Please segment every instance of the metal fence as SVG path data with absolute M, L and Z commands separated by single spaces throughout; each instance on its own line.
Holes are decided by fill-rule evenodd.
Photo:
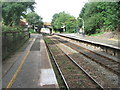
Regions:
M 21 31 L 17 32 L 2 32 L 2 60 L 3 60 L 8 56 L 19 48 L 23 43 L 29 39 L 29 32 L 27 31 Z

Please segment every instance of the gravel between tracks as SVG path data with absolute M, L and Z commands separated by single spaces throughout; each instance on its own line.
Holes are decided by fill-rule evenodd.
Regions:
M 57 41 L 57 44 L 56 45 L 60 47 L 62 50 L 68 54 L 80 64 L 85 70 L 97 80 L 100 84 L 106 88 L 109 88 L 107 87 L 112 88 L 118 88 L 119 87 L 118 84 L 119 79 L 118 81 L 118 76 L 110 72 L 104 68 L 102 67 L 98 64 L 87 58 L 80 54 L 76 51 L 68 47 L 63 44 L 62 44 Z
M 56 48 L 56 45 L 54 44 L 49 44 L 48 43 L 49 47 L 53 53 L 55 58 L 56 58 L 56 60 L 59 65 L 59 66 L 61 69 L 63 73 L 63 74 L 65 77 L 67 81 L 69 86 L 71 87 L 69 88 L 96 88 L 99 86 L 97 85 L 92 81 L 87 77 L 89 76 L 87 76 L 74 64 L 73 63 L 73 62 L 68 59 L 60 49 Z

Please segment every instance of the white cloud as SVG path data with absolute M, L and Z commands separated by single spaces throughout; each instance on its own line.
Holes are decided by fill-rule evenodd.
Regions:
M 52 18 L 52 16 L 56 13 L 62 12 L 63 11 L 67 12 L 76 17 L 78 17 L 78 16 L 80 12 L 80 11 L 84 5 L 88 0 L 35 0 L 36 3 L 38 3 L 34 6 L 36 7 L 35 11 L 42 17 L 43 17 L 43 21 L 46 22 L 50 22 Z

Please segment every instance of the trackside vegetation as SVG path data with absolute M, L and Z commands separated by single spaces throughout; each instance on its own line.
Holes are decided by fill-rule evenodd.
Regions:
M 66 32 L 71 33 L 73 33 L 74 32 L 76 27 L 76 22 L 77 24 L 75 17 L 71 15 L 70 14 L 63 11 L 64 12 L 57 13 L 53 15 L 52 24 L 54 30 L 56 31 L 60 31 L 61 28 L 65 27 Z
M 42 20 L 42 18 L 35 13 L 34 10 L 34 6 L 35 2 L 1 2 L 2 4 L 2 59 L 4 60 L 11 55 L 22 46 L 23 46 L 24 43 L 29 39 L 30 35 L 29 33 L 32 33 L 34 31 L 30 29 L 30 32 L 28 30 L 26 22 L 28 19 L 28 24 L 30 25 L 34 25 L 30 23 L 30 19 L 34 18 L 32 17 L 37 17 L 35 18 L 34 19 L 34 24 L 39 23 L 40 25 L 41 25 L 41 22 L 37 22 Z M 38 20 L 39 21 L 35 21 L 37 20 Z M 32 12 L 32 16 L 31 14 Z
M 63 26 L 65 26 L 66 30 L 65 32 L 69 32 L 72 33 L 76 31 L 77 29 L 82 28 L 83 24 L 83 21 L 79 18 L 82 18 L 84 21 L 84 26 L 85 34 L 89 35 L 103 32 L 112 31 L 120 31 L 120 21 L 119 17 L 120 11 L 120 6 L 119 2 L 89 2 L 87 3 L 86 3 L 80 12 L 79 17 L 77 19 L 69 14 L 64 12 L 57 13 L 53 15 L 52 24 L 54 30 L 58 30 Z
M 79 15 L 79 17 L 84 19 L 85 25 L 85 30 L 86 34 L 92 34 L 108 31 L 114 31 L 118 30 L 118 27 L 120 30 L 119 26 L 120 28 L 120 21 L 119 17 L 120 11 L 120 6 L 119 2 L 88 2 L 90 3 L 86 3 L 82 9 Z M 80 21 L 79 25 L 83 24 Z

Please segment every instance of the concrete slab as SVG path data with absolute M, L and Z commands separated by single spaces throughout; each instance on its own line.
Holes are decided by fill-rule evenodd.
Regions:
M 38 84 L 44 88 L 48 87 L 46 86 L 51 87 L 49 86 L 56 88 L 58 88 L 58 84 L 54 73 L 50 59 L 47 51 L 47 48 L 43 39 L 43 37 L 41 37 L 41 39 L 40 44 L 41 42 L 40 52 L 41 58 L 40 56 L 41 60 L 41 66 L 40 64 L 41 68 L 41 72 L 40 79 L 39 81 L 41 82 Z
M 56 77 L 53 70 L 49 57 L 45 43 L 41 34 L 36 34 L 32 36 L 32 41 L 25 50 L 22 51 L 20 55 L 15 62 L 10 68 L 8 72 L 8 74 L 7 72 L 5 76 L 4 74 L 3 81 L 3 88 L 4 88 L 10 83 L 12 83 L 12 86 L 9 88 L 56 88 L 56 89 L 58 88 L 58 84 L 56 78 Z M 12 79 L 15 73 L 17 72 L 18 68 L 21 64 L 22 67 L 15 78 L 14 78 L 13 82 L 10 82 Z M 27 57 L 26 58 L 27 51 L 30 51 Z M 22 62 L 23 62 L 24 59 L 24 62 L 22 66 L 21 63 Z M 14 58 L 13 56 L 12 58 Z M 7 63 L 6 64 L 7 66 Z
M 57 83 L 54 73 L 53 69 L 41 69 L 41 73 L 40 77 L 41 75 L 40 80 L 40 86 L 51 85 L 57 85 Z

